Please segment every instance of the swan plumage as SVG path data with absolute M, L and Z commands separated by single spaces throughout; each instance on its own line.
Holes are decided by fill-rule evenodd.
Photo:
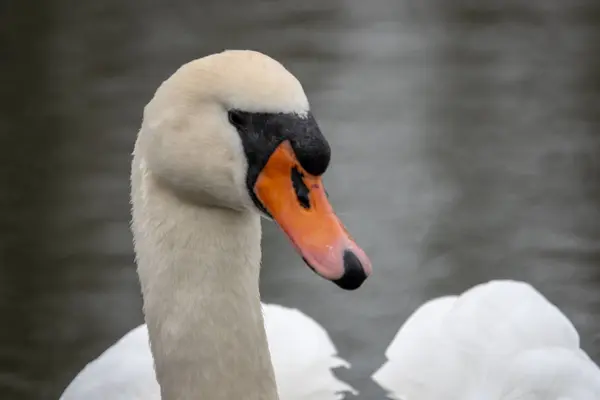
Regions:
M 388 392 L 391 399 L 412 400 L 432 400 L 446 398 L 465 400 L 487 399 L 492 400 L 591 400 L 600 398 L 600 370 L 581 349 L 578 333 L 566 316 L 528 283 L 505 280 L 490 282 L 474 286 L 459 296 L 447 296 L 431 300 L 415 311 L 400 329 L 386 351 L 387 362 L 373 375 L 373 379 Z
M 334 400 L 343 399 L 345 392 L 359 394 L 355 389 L 335 376 L 333 370 L 337 368 L 350 368 L 350 363 L 339 356 L 336 347 L 326 330 L 313 319 L 297 309 L 293 309 L 274 304 L 264 304 L 265 326 L 279 394 L 281 400 Z
M 314 320 L 299 310 L 275 304 L 263 304 L 265 327 L 279 394 L 281 400 L 343 400 L 345 392 L 358 394 L 352 387 L 335 376 L 332 370 L 341 367 L 348 368 L 351 364 L 338 356 L 336 347 L 323 327 Z M 66 389 L 59 400 L 160 400 L 160 389 L 157 381 L 150 349 L 147 326 L 143 324 L 131 330 L 94 360 L 85 366 Z
M 120 339 L 82 369 L 61 395 L 60 400 L 81 400 L 85 399 L 94 400 L 108 399 L 123 400 L 160 400 L 160 388 L 156 379 L 152 355 L 149 345 L 148 331 L 146 324 L 142 324 L 128 332 Z

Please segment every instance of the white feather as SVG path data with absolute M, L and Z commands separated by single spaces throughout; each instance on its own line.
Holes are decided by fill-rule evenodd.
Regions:
M 265 327 L 279 393 L 280 400 L 334 400 L 343 399 L 343 392 L 356 393 L 352 387 L 335 377 L 330 369 L 340 367 L 349 367 L 348 363 L 337 356 L 337 351 L 326 331 L 315 321 L 298 310 L 271 304 L 263 304 Z M 60 400 L 160 400 L 160 389 L 155 375 L 152 355 L 150 351 L 148 333 L 145 323 L 132 330 L 85 367 L 67 387 Z
M 298 310 L 287 308 L 273 304 L 263 305 L 265 320 L 265 324 L 272 361 L 274 368 L 279 393 L 281 400 L 334 400 L 344 398 L 342 392 L 351 392 L 357 394 L 352 387 L 336 378 L 332 372 L 332 368 L 349 367 L 349 363 L 337 356 L 337 351 L 325 329 L 312 319 Z
M 445 398 L 465 400 L 583 400 L 600 399 L 600 370 L 580 348 L 579 337 L 571 322 L 552 304 L 529 284 L 512 281 L 493 281 L 471 288 L 458 297 L 446 297 L 430 301 L 417 310 L 401 328 L 386 352 L 388 361 L 373 375 L 373 379 L 389 393 L 389 398 L 405 400 L 433 400 Z

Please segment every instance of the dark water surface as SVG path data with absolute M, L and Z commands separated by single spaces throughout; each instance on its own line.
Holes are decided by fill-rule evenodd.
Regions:
M 6 1 L 0 9 L 0 399 L 54 399 L 85 364 L 143 319 L 129 231 L 128 178 L 130 154 L 143 109 L 158 84 L 185 61 L 227 48 L 254 48 L 280 59 L 303 83 L 322 128 L 333 146 L 333 162 L 325 180 L 335 208 L 374 262 L 375 274 L 359 292 L 343 292 L 311 273 L 272 225 L 265 226 L 262 290 L 265 301 L 296 307 L 318 320 L 331 333 L 341 353 L 354 367 L 339 374 L 362 391 L 361 399 L 380 399 L 383 393 L 367 379 L 384 360 L 384 350 L 403 321 L 421 303 L 434 296 L 459 292 L 479 282 L 505 277 L 529 280 L 561 308 L 581 332 L 584 349 L 600 362 L 600 3 L 594 0 L 484 1 L 313 0 L 300 2 L 268 1 L 191 1 L 139 3 L 110 0 L 99 2 L 48 0 L 44 2 Z

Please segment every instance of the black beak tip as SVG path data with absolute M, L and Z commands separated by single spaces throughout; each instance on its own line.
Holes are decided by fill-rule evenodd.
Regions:
M 346 249 L 343 256 L 344 266 L 344 275 L 340 278 L 333 281 L 337 286 L 345 290 L 349 290 L 349 291 L 358 289 L 364 282 L 368 278 L 361 263 L 357 256 L 352 252 Z

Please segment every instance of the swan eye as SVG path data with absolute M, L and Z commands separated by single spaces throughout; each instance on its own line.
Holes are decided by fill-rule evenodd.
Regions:
M 240 112 L 235 110 L 232 110 L 228 111 L 228 118 L 230 123 L 237 128 L 242 126 L 245 125 L 246 120 L 245 119 L 244 115 Z

